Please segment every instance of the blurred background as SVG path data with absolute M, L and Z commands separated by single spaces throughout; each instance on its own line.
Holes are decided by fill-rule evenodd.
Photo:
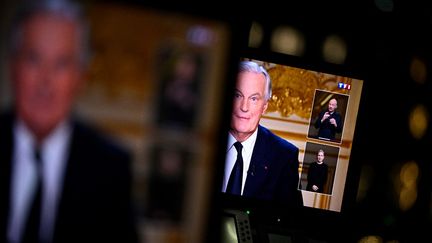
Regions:
M 429 73 L 432 63 L 432 8 L 420 1 L 374 0 L 340 4 L 333 1 L 295 3 L 288 0 L 283 6 L 273 2 L 254 5 L 248 4 L 235 8 L 227 4 L 206 2 L 192 3 L 143 2 L 139 1 L 107 2 L 83 0 L 90 21 L 93 57 L 89 79 L 77 105 L 77 112 L 100 126 L 134 151 L 134 193 L 142 237 L 147 242 L 206 242 L 213 237 L 218 237 L 219 183 L 222 165 L 223 137 L 220 132 L 227 126 L 226 118 L 230 108 L 228 99 L 232 86 L 234 65 L 244 50 L 262 53 L 275 53 L 296 57 L 303 62 L 319 66 L 337 65 L 365 80 L 354 141 L 352 163 L 357 176 L 351 177 L 355 200 L 343 214 L 345 224 L 323 224 L 320 228 L 304 229 L 305 234 L 315 235 L 311 242 L 329 242 L 344 239 L 348 242 L 417 242 L 421 239 L 432 240 L 429 232 L 422 229 L 431 227 L 432 209 L 431 194 L 432 178 L 431 157 L 428 152 L 432 145 L 430 124 L 432 84 L 432 78 Z M 163 95 L 170 90 L 170 79 L 186 77 L 181 89 L 187 94 L 179 99 L 191 101 L 189 108 L 175 107 Z M 5 69 L 6 38 L 1 38 L 0 103 L 2 109 L 10 102 L 10 86 Z M 3 0 L 0 17 L 0 36 L 6 36 L 10 18 L 19 1 Z M 160 190 L 173 192 L 168 197 Z M 166 114 L 167 109 L 179 111 Z

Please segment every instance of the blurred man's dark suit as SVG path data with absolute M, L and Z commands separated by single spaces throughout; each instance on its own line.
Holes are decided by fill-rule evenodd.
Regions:
M 72 124 L 73 130 L 61 196 L 59 204 L 54 232 L 53 242 L 135 242 L 137 238 L 133 216 L 131 198 L 131 186 L 130 155 L 124 150 L 105 139 L 92 129 L 74 120 Z M 13 150 L 13 121 L 14 117 L 11 112 L 0 115 L 0 225 L 1 241 L 5 240 L 7 233 L 7 224 L 10 211 L 11 165 Z

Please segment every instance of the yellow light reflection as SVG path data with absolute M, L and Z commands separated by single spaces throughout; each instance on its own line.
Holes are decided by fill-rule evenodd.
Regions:
M 303 55 L 305 43 L 303 35 L 296 29 L 288 26 L 282 26 L 275 29 L 272 35 L 271 40 L 271 49 L 276 52 L 292 55 L 299 56 Z
M 254 21 L 251 26 L 249 34 L 249 47 L 253 47 L 258 48 L 262 43 L 264 32 L 262 25 L 259 23 Z
M 382 243 L 383 241 L 383 239 L 379 236 L 369 235 L 371 236 L 365 236 L 359 240 L 359 243 Z
M 410 187 L 415 186 L 419 173 L 419 169 L 417 164 L 413 161 L 412 161 L 403 165 L 401 169 L 400 175 L 400 179 L 403 185 L 407 187 Z
M 372 179 L 374 175 L 374 171 L 372 167 L 367 165 L 362 167 L 361 173 L 358 190 L 357 197 L 357 201 L 359 201 L 363 200 L 366 196 L 367 192 L 369 189 L 372 183 Z
M 399 177 L 401 184 L 399 195 L 399 206 L 401 210 L 405 211 L 411 208 L 415 202 L 417 198 L 417 183 L 419 175 L 419 168 L 416 162 L 412 161 L 404 164 L 401 169 Z
M 345 41 L 340 37 L 336 35 L 331 35 L 326 38 L 326 39 L 323 44 L 323 56 L 326 61 L 331 63 L 342 64 L 343 64 L 347 55 L 347 49 Z
M 426 80 L 427 76 L 427 69 L 426 65 L 423 61 L 418 58 L 413 58 L 413 59 L 410 66 L 410 74 L 413 80 L 420 84 L 424 84 Z
M 399 199 L 399 208 L 403 211 L 405 211 L 411 208 L 415 202 L 417 198 L 417 190 L 414 188 L 411 189 L 405 188 L 401 190 L 401 191 Z
M 422 105 L 417 105 L 411 112 L 409 116 L 409 128 L 411 133 L 413 137 L 417 139 L 421 139 L 424 135 L 427 129 L 428 125 L 429 115 L 426 108 Z

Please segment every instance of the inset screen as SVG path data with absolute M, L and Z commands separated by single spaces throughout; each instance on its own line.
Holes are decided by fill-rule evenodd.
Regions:
M 276 134 L 296 145 L 299 149 L 300 175 L 299 188 L 302 192 L 304 206 L 335 211 L 341 210 L 350 159 L 363 84 L 363 80 L 322 72 L 255 60 L 266 68 L 272 79 L 272 96 L 267 110 L 260 122 Z
M 241 61 L 253 61 L 262 66 L 268 73 L 272 82 L 272 93 L 265 111 L 259 120 L 259 125 L 269 130 L 277 136 L 289 142 L 298 148 L 298 159 L 299 163 L 298 174 L 299 178 L 297 190 L 301 192 L 303 200 L 303 206 L 339 212 L 341 211 L 348 171 L 353 143 L 363 84 L 363 80 L 351 77 L 330 73 L 301 68 L 290 65 L 243 57 Z M 274 155 L 267 151 L 260 151 L 260 160 L 265 161 L 260 175 L 256 171 L 261 168 L 249 168 L 247 177 L 254 176 L 254 186 L 267 186 L 272 183 L 277 183 L 276 179 L 266 178 L 266 174 L 276 176 L 275 172 L 270 172 Z M 275 190 L 284 185 L 272 185 Z M 257 153 L 258 149 L 255 145 L 253 153 Z M 271 189 L 261 189 L 266 192 L 271 192 Z M 246 177 L 246 187 L 250 186 Z M 252 153 L 252 160 L 257 161 Z M 256 178 L 260 177 L 258 183 Z

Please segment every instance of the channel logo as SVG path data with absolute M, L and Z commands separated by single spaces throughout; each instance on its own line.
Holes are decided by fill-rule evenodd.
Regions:
M 344 83 L 340 82 L 338 83 L 338 87 L 339 89 L 343 89 L 350 90 L 351 89 L 351 85 L 349 84 Z

